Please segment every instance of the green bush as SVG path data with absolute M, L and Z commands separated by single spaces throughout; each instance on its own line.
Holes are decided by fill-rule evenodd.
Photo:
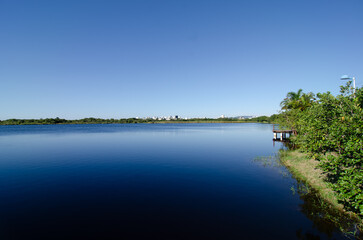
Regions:
M 327 175 L 327 179 L 334 190 L 338 193 L 339 201 L 344 204 L 346 208 L 363 216 L 363 137 L 362 133 L 363 121 L 363 112 L 362 105 L 363 93 L 362 89 L 357 89 L 355 94 L 352 93 L 349 82 L 347 86 L 341 87 L 341 94 L 335 97 L 330 92 L 317 94 L 317 99 L 312 100 L 311 105 L 303 110 L 299 109 L 288 109 L 282 113 L 281 124 L 286 127 L 295 128 L 298 134 L 292 140 L 303 150 L 307 152 L 313 157 L 320 160 L 320 166 Z

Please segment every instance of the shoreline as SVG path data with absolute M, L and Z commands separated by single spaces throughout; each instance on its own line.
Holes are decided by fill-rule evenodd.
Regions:
M 125 118 L 115 119 L 113 118 L 107 119 L 90 117 L 86 118 L 69 120 L 60 118 L 30 119 L 18 119 L 14 118 L 12 119 L 0 120 L 0 125 L 43 125 L 66 124 L 121 124 L 144 123 L 154 124 L 157 123 L 275 123 L 279 115 L 273 115 L 269 117 L 267 116 L 262 116 L 258 117 L 245 119 L 233 118 L 195 118 L 185 119 L 181 118 L 165 119 L 157 119 L 147 118 L 143 119 L 137 118 Z
M 337 193 L 330 188 L 328 184 L 324 179 L 325 175 L 322 170 L 318 166 L 320 161 L 310 158 L 306 153 L 302 153 L 297 150 L 281 150 L 279 153 L 279 159 L 282 165 L 286 167 L 297 180 L 302 182 L 307 185 L 315 191 L 321 199 L 325 201 L 329 206 L 329 208 L 332 208 L 353 221 L 357 224 L 357 227 L 362 233 L 363 229 L 363 219 L 355 213 L 346 210 L 343 205 L 339 203 L 337 197 Z
M 0 123 L 0 126 L 15 126 L 34 125 L 75 125 L 79 124 L 79 125 L 100 124 L 106 124 L 104 125 L 111 124 L 189 124 L 212 123 L 228 123 L 232 124 L 237 123 L 249 123 L 270 124 L 275 124 L 277 123 L 269 122 L 248 121 L 210 121 L 206 120 L 208 121 L 159 121 L 151 122 L 153 121 L 147 122 L 112 122 L 108 123 L 102 122 L 93 122 L 89 123 L 85 122 L 79 122 L 59 123 L 30 123 L 10 124 L 4 124 Z

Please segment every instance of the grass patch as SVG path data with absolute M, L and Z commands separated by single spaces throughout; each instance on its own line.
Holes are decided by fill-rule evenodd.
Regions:
M 346 211 L 343 206 L 343 205 L 338 202 L 337 194 L 330 188 L 328 184 L 325 180 L 326 176 L 323 171 L 319 167 L 319 161 L 308 157 L 308 155 L 297 150 L 283 150 L 279 153 L 281 165 L 282 164 L 287 167 L 296 179 L 303 182 L 313 189 L 323 200 L 329 204 L 329 206 L 348 216 L 352 219 L 358 223 L 359 227 L 362 231 L 363 225 L 363 220 L 359 216 L 354 213 Z

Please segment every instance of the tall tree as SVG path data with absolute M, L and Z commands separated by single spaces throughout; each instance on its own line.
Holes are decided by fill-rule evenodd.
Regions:
M 312 102 L 314 99 L 314 94 L 310 92 L 311 93 L 303 93 L 303 91 L 304 90 L 300 89 L 296 92 L 289 92 L 286 97 L 280 104 L 282 110 L 290 110 L 295 109 L 300 110 L 302 111 L 311 106 Z
M 280 104 L 280 106 L 282 107 L 282 111 L 283 110 L 295 109 L 295 107 L 302 94 L 303 89 L 300 89 L 296 92 L 288 92 L 288 93 L 286 97 Z

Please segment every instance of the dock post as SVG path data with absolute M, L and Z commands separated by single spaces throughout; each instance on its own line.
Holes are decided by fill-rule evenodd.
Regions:
M 283 133 L 280 133 L 280 140 L 283 141 Z
M 273 133 L 274 135 L 274 139 L 277 139 L 277 133 Z

